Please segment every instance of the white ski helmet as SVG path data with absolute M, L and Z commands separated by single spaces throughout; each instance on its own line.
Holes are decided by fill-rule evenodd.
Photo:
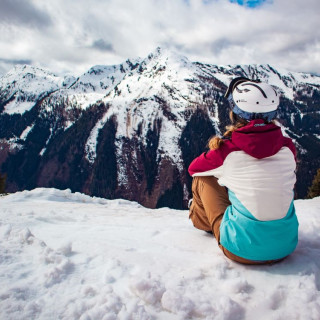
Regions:
M 270 122 L 276 115 L 279 103 L 279 96 L 275 89 L 269 84 L 261 82 L 258 80 L 251 80 L 244 77 L 240 77 L 232 80 L 226 93 L 225 96 L 228 100 L 231 106 L 233 112 L 242 118 L 247 120 L 258 119 L 264 119 Z

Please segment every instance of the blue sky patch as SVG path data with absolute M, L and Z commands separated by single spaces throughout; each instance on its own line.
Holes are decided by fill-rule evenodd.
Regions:
M 245 6 L 250 8 L 254 8 L 260 6 L 266 2 L 272 2 L 268 0 L 228 0 L 232 3 L 238 3 L 240 5 Z

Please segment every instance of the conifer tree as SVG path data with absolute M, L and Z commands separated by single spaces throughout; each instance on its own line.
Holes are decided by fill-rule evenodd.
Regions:
M 316 174 L 313 180 L 311 187 L 309 187 L 307 198 L 311 199 L 312 198 L 320 196 L 320 169 L 318 169 Z
M 0 172 L 0 194 L 4 193 L 5 191 L 6 178 L 6 174 L 2 175 Z

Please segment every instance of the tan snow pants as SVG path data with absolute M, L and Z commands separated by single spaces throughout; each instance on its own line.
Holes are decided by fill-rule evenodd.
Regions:
M 273 263 L 277 261 L 251 261 L 235 255 L 229 251 L 220 244 L 220 225 L 226 208 L 231 204 L 229 200 L 226 188 L 219 185 L 216 178 L 212 176 L 205 176 L 201 177 L 194 177 L 192 185 L 193 200 L 190 209 L 190 213 L 189 217 L 192 221 L 194 226 L 198 229 L 212 232 L 217 240 L 220 248 L 222 250 L 226 257 L 237 262 L 245 264 L 264 264 Z

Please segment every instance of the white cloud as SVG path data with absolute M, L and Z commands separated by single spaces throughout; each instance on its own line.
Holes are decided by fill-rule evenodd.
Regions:
M 289 0 L 276 0 L 254 9 L 246 8 L 225 0 L 174 0 L 99 0 L 83 1 L 62 0 L 48 1 L 34 0 L 24 1 L 25 15 L 19 6 L 22 0 L 10 0 L 4 0 L 0 6 L 2 18 L 6 14 L 4 10 L 8 11 L 8 18 L 0 20 L 0 72 L 11 67 L 10 61 L 28 60 L 57 72 L 70 72 L 78 74 L 85 71 L 95 64 L 117 64 L 128 58 L 145 57 L 158 46 L 166 46 L 187 56 L 191 60 L 220 64 L 267 63 L 296 71 L 320 72 L 319 48 L 320 44 L 319 20 L 320 4 L 319 0 L 305 0 L 303 3 Z M 12 4 L 17 5 L 17 11 L 12 11 Z

